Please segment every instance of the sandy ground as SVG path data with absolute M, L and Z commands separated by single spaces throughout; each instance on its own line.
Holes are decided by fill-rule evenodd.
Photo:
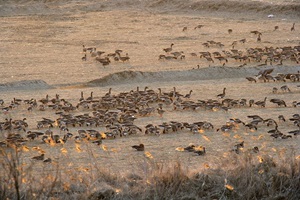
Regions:
M 144 153 L 134 151 L 130 146 L 144 142 L 147 151 L 153 155 L 155 161 L 166 163 L 178 160 L 193 169 L 200 169 L 206 164 L 217 167 L 221 159 L 236 155 L 230 151 L 237 142 L 245 141 L 245 150 L 258 146 L 261 150 L 260 154 L 267 154 L 277 158 L 294 149 L 297 157 L 300 153 L 299 136 L 284 140 L 280 139 L 275 140 L 266 132 L 272 128 L 263 125 L 259 126 L 257 131 L 250 131 L 242 127 L 227 134 L 216 131 L 231 118 L 238 118 L 246 122 L 251 122 L 247 115 L 258 115 L 265 119 L 272 118 L 278 122 L 278 115 L 284 115 L 287 119 L 300 112 L 298 108 L 292 107 L 292 101 L 300 101 L 300 93 L 299 82 L 266 82 L 250 83 L 244 77 L 255 76 L 260 69 L 275 68 L 274 73 L 296 73 L 300 68 L 296 63 L 288 61 L 281 68 L 274 66 L 254 67 L 261 63 L 252 62 L 241 68 L 237 67 L 243 63 L 231 59 L 223 67 L 221 62 L 210 63 L 199 57 L 199 52 L 229 50 L 233 41 L 246 39 L 245 43 L 238 43 L 235 48 L 244 51 L 248 48 L 294 46 L 299 45 L 300 27 L 296 24 L 296 31 L 290 32 L 292 24 L 299 21 L 298 17 L 292 16 L 268 18 L 266 14 L 253 15 L 211 14 L 184 13 L 144 11 L 124 8 L 90 12 L 76 10 L 59 14 L 23 14 L 19 16 L 15 13 L 0 17 L 0 37 L 1 41 L 0 56 L 0 69 L 1 97 L 5 102 L 3 107 L 8 106 L 14 97 L 24 100 L 33 98 L 42 99 L 48 94 L 52 99 L 57 94 L 76 105 L 82 90 L 87 98 L 92 90 L 95 97 L 101 97 L 112 87 L 112 94 L 148 87 L 158 92 L 158 87 L 167 93 L 175 88 L 182 94 L 186 94 L 193 89 L 191 100 L 195 101 L 200 100 L 217 99 L 223 88 L 227 88 L 226 98 L 262 100 L 268 98 L 266 108 L 252 107 L 233 108 L 226 112 L 221 110 L 215 112 L 202 109 L 195 111 L 186 110 L 175 111 L 172 106 L 164 106 L 165 112 L 161 118 L 157 112 L 145 117 L 138 116 L 134 123 L 144 130 L 133 136 L 104 140 L 103 144 L 107 147 L 107 152 L 100 146 L 88 143 L 81 143 L 82 152 L 76 151 L 73 139 L 62 145 L 51 147 L 37 140 L 26 143 L 28 147 L 39 146 L 46 151 L 46 157 L 65 159 L 68 166 L 86 166 L 94 160 L 90 156 L 92 151 L 100 164 L 111 169 L 130 170 L 141 170 L 145 157 Z M 157 125 L 172 121 L 187 122 L 208 121 L 214 125 L 214 129 L 197 134 L 193 134 L 187 130 L 155 136 L 144 135 L 145 125 L 152 123 Z M 26 117 L 29 125 L 27 130 L 36 130 L 37 121 L 45 117 L 54 120 L 58 117 L 52 109 L 27 111 L 27 106 L 23 104 L 9 111 L 0 113 L 1 122 L 7 118 L 20 119 Z M 107 66 L 103 66 L 87 53 L 87 61 L 81 61 L 83 44 L 89 47 L 95 47 L 99 50 L 111 53 L 118 49 L 123 49 L 122 55 L 129 54 L 130 62 L 113 62 Z M 163 49 L 168 47 L 174 42 L 173 51 L 183 51 L 186 57 L 182 60 L 164 61 L 158 60 L 159 54 L 164 54 Z M 207 154 L 201 158 L 195 154 L 176 151 L 176 147 L 185 147 L 191 143 L 206 146 Z M 285 133 L 298 128 L 290 121 L 279 122 L 279 129 Z M 87 82 L 108 76 L 106 84 L 94 87 L 85 87 Z M 124 71 L 133 71 L 150 72 L 140 77 L 124 78 Z M 209 40 L 223 43 L 224 47 L 214 47 L 206 48 L 201 44 Z M 287 107 L 279 107 L 268 100 L 272 98 L 280 98 L 287 102 Z M 271 93 L 273 87 L 279 88 L 286 84 L 292 92 Z M 262 31 L 262 42 L 258 43 L 254 35 L 249 33 L 254 30 Z M 25 163 L 33 156 L 39 154 L 32 150 L 23 154 Z M 92 110 L 78 109 L 71 114 L 91 113 Z M 75 134 L 79 128 L 70 128 L 70 132 Z M 57 128 L 53 128 L 54 133 L 64 134 Z M 60 152 L 63 147 L 69 152 L 65 155 Z M 27 84 L 31 80 L 39 80 L 39 83 Z M 62 8 L 60 4 L 49 4 L 53 7 Z M 97 130 L 105 131 L 104 127 L 92 127 Z M 21 87 L 14 81 L 25 81 Z M 200 24 L 205 25 L 200 29 L 193 29 Z M 4 130 L 1 134 L 3 140 L 7 134 Z M 227 29 L 233 29 L 232 33 L 228 35 Z M 193 57 L 190 53 L 197 53 L 198 57 Z M 279 26 L 278 30 L 274 31 L 274 26 Z M 232 68 L 239 69 L 228 73 Z M 182 31 L 184 27 L 188 27 L 186 31 Z M 157 109 L 157 104 L 151 105 Z

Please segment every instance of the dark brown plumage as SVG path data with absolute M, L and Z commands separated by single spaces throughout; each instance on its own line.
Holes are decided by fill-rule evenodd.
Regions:
M 32 157 L 32 159 L 37 160 L 44 160 L 44 154 L 40 154 L 42 155 Z
M 139 144 L 141 145 L 133 145 L 132 148 L 136 149 L 138 151 L 144 151 L 145 147 L 144 149 L 144 144 Z
M 205 155 L 206 154 L 206 150 L 204 146 L 202 149 L 203 150 L 198 150 L 193 152 L 196 153 L 199 155 Z

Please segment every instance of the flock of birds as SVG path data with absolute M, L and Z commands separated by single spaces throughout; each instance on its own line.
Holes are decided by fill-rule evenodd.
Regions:
M 242 67 L 250 64 L 259 66 L 276 65 L 282 65 L 286 62 L 290 62 L 292 63 L 299 64 L 300 60 L 300 47 L 299 43 L 294 46 L 265 47 L 247 48 L 243 50 L 236 49 L 239 43 L 244 45 L 247 41 L 246 37 L 238 40 L 234 40 L 231 44 L 229 49 L 224 49 L 225 45 L 218 41 L 210 40 L 201 44 L 206 48 L 219 48 L 219 51 L 202 51 L 197 53 L 193 52 L 188 54 L 192 57 L 199 57 L 203 61 L 209 62 L 209 66 L 213 63 L 218 62 L 224 66 L 231 60 L 235 61 L 230 65 L 234 65 L 234 63 L 238 63 L 238 67 Z M 83 44 L 83 53 L 86 54 L 82 57 L 82 61 L 87 61 L 87 52 L 90 52 L 90 57 L 94 57 L 96 61 L 100 62 L 103 66 L 111 64 L 111 60 L 117 61 L 126 62 L 130 60 L 127 52 L 126 55 L 120 55 L 123 51 L 119 49 L 112 53 L 105 54 L 105 52 L 101 51 L 97 51 L 95 47 L 86 47 Z M 171 42 L 170 46 L 162 49 L 164 53 L 159 55 L 159 60 L 181 60 L 186 58 L 184 51 L 174 51 L 175 44 Z M 254 30 L 249 32 L 257 37 L 257 41 L 259 44 L 262 40 L 263 33 L 256 30 Z M 204 25 L 198 25 L 193 28 L 195 29 L 200 29 L 204 27 Z M 295 23 L 292 24 L 291 31 L 295 31 Z M 278 31 L 280 26 L 275 26 L 273 31 Z M 228 28 L 228 33 L 232 34 L 233 30 Z M 186 31 L 189 29 L 185 26 L 182 31 Z M 200 67 L 198 64 L 198 68 Z
M 300 134 L 300 114 L 294 113 L 287 121 L 283 115 L 279 115 L 277 119 L 273 118 L 264 119 L 257 115 L 246 116 L 252 120 L 248 122 L 235 118 L 229 119 L 225 124 L 217 128 L 212 123 L 207 121 L 189 122 L 171 121 L 160 124 L 148 124 L 144 127 L 140 127 L 134 123 L 138 117 L 156 116 L 161 117 L 170 110 L 175 112 L 190 111 L 198 112 L 227 111 L 231 109 L 258 107 L 263 108 L 267 106 L 266 96 L 264 100 L 244 99 L 245 98 L 237 99 L 227 98 L 226 88 L 223 88 L 223 92 L 211 99 L 205 100 L 200 99 L 192 100 L 192 90 L 185 94 L 178 92 L 175 87 L 170 91 L 162 91 L 161 87 L 156 90 L 150 89 L 146 87 L 141 91 L 138 86 L 137 89 L 117 94 L 112 94 L 112 88 L 103 96 L 99 97 L 95 97 L 92 91 L 89 97 L 85 98 L 82 91 L 77 102 L 73 103 L 61 97 L 57 93 L 53 99 L 47 94 L 45 98 L 37 99 L 19 99 L 15 98 L 9 102 L 0 101 L 2 112 L 6 114 L 19 109 L 26 109 L 29 113 L 33 111 L 37 112 L 52 111 L 57 115 L 57 119 L 50 119 L 45 117 L 36 122 L 36 129 L 28 125 L 26 118 L 20 119 L 6 119 L 0 123 L 0 130 L 5 137 L 0 143 L 0 147 L 7 148 L 14 146 L 22 147 L 34 140 L 39 140 L 42 145 L 50 145 L 63 144 L 73 140 L 76 144 L 85 141 L 90 142 L 96 145 L 101 145 L 103 140 L 140 134 L 157 136 L 174 132 L 188 131 L 194 134 L 201 133 L 205 131 L 213 131 L 225 133 L 229 133 L 238 129 L 238 127 L 243 127 L 247 131 L 256 131 L 261 127 L 267 127 L 271 128 L 267 133 L 272 137 L 276 138 L 287 139 Z M 292 105 L 287 105 L 283 99 L 273 99 L 269 101 L 279 106 L 290 107 L 299 107 L 300 103 L 295 100 Z M 194 152 L 200 155 L 205 155 L 206 151 L 204 146 L 189 146 L 184 151 Z M 280 132 L 279 124 L 289 123 L 288 121 L 293 123 L 296 129 L 286 133 Z M 32 158 L 35 160 L 42 160 L 46 162 L 52 162 L 48 159 L 44 160 L 45 153 L 41 151 L 41 154 Z M 131 146 L 138 151 L 144 151 L 145 147 L 143 144 Z M 269 69 L 259 73 L 259 75 L 264 75 L 269 74 L 273 71 Z M 239 153 L 241 145 L 238 148 L 234 147 L 234 152 Z M 289 81 L 288 76 L 284 76 L 284 81 Z M 291 89 L 285 89 L 284 92 L 291 92 Z M 253 151 L 258 152 L 256 146 Z M 299 72 L 297 75 L 299 82 Z
M 207 41 L 201 44 L 206 48 L 210 48 L 212 47 L 221 49 L 218 51 L 203 51 L 196 53 L 195 52 L 189 53 L 192 57 L 198 57 L 203 60 L 206 60 L 209 64 L 214 63 L 218 61 L 224 66 L 231 60 L 240 63 L 242 63 L 237 66 L 242 67 L 250 63 L 259 66 L 273 65 L 274 64 L 279 65 L 283 65 L 283 62 L 287 62 L 289 61 L 298 65 L 300 61 L 300 45 L 291 46 L 273 47 L 268 47 L 262 48 L 258 47 L 254 48 L 248 48 L 245 50 L 239 50 L 235 47 L 240 43 L 245 44 L 247 41 L 246 37 L 242 39 L 233 41 L 228 50 L 224 49 L 225 45 L 220 42 L 212 40 Z M 172 60 L 183 59 L 186 57 L 183 51 L 173 51 L 174 42 L 170 47 L 162 49 L 166 54 L 159 55 L 159 60 L 163 59 L 166 60 Z M 257 41 L 258 43 L 262 41 L 261 36 L 262 38 L 263 33 L 259 31 L 255 30 L 249 33 L 257 36 Z M 203 25 L 198 25 L 193 29 L 199 29 L 205 26 Z M 291 31 L 295 31 L 295 23 L 292 24 Z M 230 34 L 234 31 L 232 29 L 228 29 L 228 33 Z M 280 26 L 275 26 L 274 31 L 278 30 Z M 186 31 L 189 29 L 185 26 L 182 31 Z
M 96 61 L 100 63 L 104 66 L 108 65 L 112 62 L 110 61 L 113 60 L 116 62 L 126 62 L 130 60 L 130 58 L 127 52 L 124 56 L 123 54 L 122 56 L 123 50 L 118 49 L 114 51 L 116 52 L 105 54 L 105 52 L 103 51 L 98 51 L 96 47 L 85 47 L 85 45 L 83 45 L 83 50 L 81 51 L 85 54 L 82 58 L 82 61 L 87 61 L 87 52 L 89 52 L 90 56 L 90 58 L 95 58 L 95 62 Z
M 258 131 L 261 127 L 270 129 L 267 133 L 274 138 L 288 139 L 300 134 L 300 115 L 296 113 L 290 115 L 288 121 L 283 115 L 265 119 L 257 115 L 248 115 L 247 118 L 251 121 L 243 121 L 237 118 L 228 119 L 225 124 L 217 128 L 210 122 L 206 121 L 188 122 L 172 121 L 159 124 L 148 124 L 142 127 L 135 124 L 135 120 L 139 117 L 157 116 L 162 118 L 164 114 L 170 110 L 177 112 L 188 111 L 196 112 L 200 110 L 203 112 L 222 111 L 226 112 L 231 109 L 258 107 L 263 108 L 267 107 L 267 96 L 262 100 L 247 99 L 243 98 L 237 99 L 227 98 L 226 88 L 212 99 L 203 100 L 203 99 L 192 100 L 193 89 L 184 94 L 179 93 L 174 86 L 171 91 L 164 91 L 160 88 L 154 90 L 146 87 L 142 91 L 138 86 L 137 89 L 112 95 L 112 88 L 103 96 L 96 98 L 92 92 L 86 99 L 82 91 L 77 103 L 71 102 L 57 94 L 52 99 L 48 95 L 41 99 L 19 99 L 15 98 L 9 102 L 0 99 L 0 105 L 2 112 L 6 114 L 25 107 L 28 112 L 38 112 L 53 111 L 57 117 L 56 119 L 43 118 L 35 123 L 37 128 L 33 128 L 26 122 L 27 118 L 15 119 L 8 118 L 0 122 L 0 130 L 5 137 L 0 142 L 0 148 L 9 148 L 13 146 L 28 148 L 26 144 L 38 139 L 42 145 L 49 145 L 64 144 L 70 141 L 77 143 L 85 141 L 102 146 L 103 140 L 140 134 L 157 136 L 174 132 L 187 131 L 196 134 L 206 131 L 228 133 L 235 131 L 242 127 L 247 131 Z M 212 63 L 217 60 L 224 66 L 230 59 L 241 63 L 240 68 L 251 62 L 259 63 L 258 66 L 271 65 L 275 64 L 280 65 L 287 61 L 298 64 L 300 60 L 300 45 L 279 47 L 249 48 L 245 51 L 236 49 L 237 43 L 246 43 L 248 39 L 244 38 L 231 43 L 231 49 L 227 50 L 222 49 L 225 45 L 220 42 L 211 40 L 201 44 L 206 48 L 216 47 L 222 50 L 213 52 L 205 51 L 189 54 L 193 57 L 198 57 Z M 88 57 L 93 58 L 104 66 L 109 65 L 111 61 L 120 62 L 128 62 L 130 58 L 128 54 L 119 49 L 107 54 L 103 51 L 99 51 L 94 47 L 87 47 L 83 45 L 83 54 L 82 61 L 87 61 Z M 247 81 L 254 82 L 260 81 L 267 82 L 271 81 L 294 82 L 300 82 L 300 72 L 295 73 L 271 75 L 273 69 L 263 70 L 253 77 L 246 77 Z M 162 49 L 165 54 L 158 55 L 160 60 L 170 60 L 185 59 L 185 53 L 181 51 L 173 51 L 176 44 L 172 43 L 169 47 Z M 199 155 L 206 155 L 206 147 L 192 144 L 183 148 L 179 147 L 175 150 L 193 152 Z M 282 99 L 273 98 L 269 101 L 279 107 L 299 107 L 300 103 L 296 99 L 290 106 Z M 292 122 L 296 128 L 286 133 L 281 132 L 279 125 Z M 51 162 L 51 158 L 45 159 L 45 152 L 39 150 L 40 154 L 31 158 L 38 161 Z M 244 146 L 244 141 L 235 145 L 231 151 L 239 154 Z M 250 33 L 257 36 L 257 42 L 261 42 L 263 33 L 255 30 Z M 138 151 L 145 151 L 145 144 L 130 146 Z M 292 92 L 288 85 L 283 85 L 280 89 L 282 93 Z M 256 145 L 250 150 L 256 154 L 259 150 Z M 198 25 L 193 29 L 201 29 L 205 25 Z M 278 93 L 279 89 L 274 87 L 272 93 Z M 290 30 L 295 32 L 295 22 Z M 228 34 L 232 34 L 233 30 L 228 28 Z M 273 31 L 277 31 L 279 27 L 275 26 Z M 182 31 L 187 31 L 188 27 L 184 27 Z

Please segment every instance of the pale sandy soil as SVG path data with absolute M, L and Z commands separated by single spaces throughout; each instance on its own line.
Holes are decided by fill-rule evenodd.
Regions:
M 263 97 L 284 99 L 288 107 L 280 107 L 267 101 L 266 108 L 251 107 L 233 108 L 227 112 L 221 111 L 214 112 L 201 109 L 197 111 L 174 111 L 172 106 L 164 106 L 165 112 L 161 118 L 157 112 L 147 117 L 137 116 L 135 124 L 142 128 L 143 132 L 133 136 L 102 141 L 108 150 L 104 151 L 101 147 L 87 143 L 80 144 L 83 152 L 77 152 L 72 139 L 62 146 L 49 147 L 38 140 L 25 144 L 30 147 L 38 145 L 46 151 L 46 157 L 65 159 L 64 167 L 88 166 L 93 160 L 90 156 L 89 149 L 95 154 L 98 163 L 113 170 L 136 171 L 143 165 L 145 157 L 143 153 L 134 151 L 130 146 L 144 142 L 147 151 L 153 155 L 155 162 L 168 163 L 174 161 L 180 161 L 192 169 L 201 170 L 205 164 L 215 167 L 219 165 L 221 160 L 227 156 L 237 156 L 229 152 L 236 143 L 245 141 L 245 150 L 257 146 L 261 149 L 260 154 L 268 154 L 277 158 L 294 149 L 297 157 L 300 153 L 300 144 L 299 137 L 285 140 L 271 138 L 267 132 L 271 128 L 264 125 L 258 127 L 257 131 L 251 132 L 242 127 L 227 134 L 215 131 L 232 118 L 238 118 L 246 122 L 250 121 L 247 115 L 259 115 L 265 119 L 272 118 L 278 121 L 278 115 L 284 115 L 287 119 L 299 112 L 299 108 L 292 107 L 292 101 L 300 101 L 300 93 L 299 82 L 289 82 L 249 83 L 244 77 L 256 75 L 260 69 L 275 67 L 274 73 L 296 73 L 300 68 L 298 64 L 287 61 L 282 67 L 270 66 L 253 68 L 259 64 L 252 62 L 241 68 L 228 73 L 225 72 L 242 64 L 231 59 L 224 68 L 218 61 L 210 65 L 206 60 L 191 56 L 190 53 L 222 51 L 230 49 L 233 41 L 246 38 L 246 44 L 239 43 L 235 48 L 243 51 L 251 47 L 278 47 L 299 45 L 300 28 L 298 23 L 294 32 L 290 31 L 292 24 L 299 21 L 299 17 L 291 15 L 270 18 L 264 13 L 256 16 L 251 14 L 240 15 L 225 14 L 199 14 L 195 12 L 174 12 L 133 9 L 106 9 L 90 12 L 88 5 L 85 12 L 78 2 L 72 10 L 61 13 L 33 14 L 26 10 L 20 15 L 13 13 L 0 17 L 0 38 L 1 42 L 0 55 L 0 67 L 1 97 L 7 106 L 14 97 L 23 99 L 44 98 L 48 93 L 51 99 L 57 94 L 76 105 L 82 90 L 87 98 L 92 90 L 95 97 L 102 97 L 111 87 L 113 94 L 133 90 L 138 86 L 142 89 L 146 86 L 156 91 L 160 88 L 166 92 L 171 91 L 175 86 L 181 94 L 186 94 L 193 89 L 191 100 L 195 101 L 200 100 L 217 99 L 216 95 L 222 92 L 223 87 L 227 88 L 226 98 L 263 100 Z M 156 136 L 144 135 L 145 125 L 152 123 L 158 125 L 172 120 L 182 122 L 208 121 L 214 125 L 214 129 L 198 134 L 193 134 L 187 130 Z M 131 61 L 123 63 L 113 61 L 109 66 L 103 66 L 88 55 L 86 63 L 81 60 L 83 43 L 89 47 L 94 47 L 109 54 L 120 48 L 129 55 Z M 36 122 L 44 117 L 56 120 L 55 110 L 40 111 L 36 109 L 29 113 L 25 104 L 6 113 L 0 112 L 1 122 L 7 118 L 20 119 L 26 117 L 29 124 L 27 130 L 36 130 Z M 156 72 L 126 80 L 121 74 L 109 77 L 117 82 L 113 83 L 109 80 L 101 86 L 93 87 L 84 87 L 85 83 L 114 73 L 128 71 Z M 164 53 L 162 49 L 170 46 L 174 42 L 173 51 L 183 51 L 186 56 L 185 60 L 165 61 L 158 60 L 158 56 Z M 192 153 L 175 151 L 176 147 L 185 147 L 191 143 L 206 146 L 207 156 L 199 157 Z M 27 85 L 7 87 L 7 83 L 26 80 L 44 80 L 46 84 Z M 291 121 L 278 123 L 280 130 L 285 133 L 297 129 Z M 291 93 L 272 94 L 272 88 L 287 85 L 291 89 Z M 209 40 L 219 41 L 224 44 L 223 48 L 214 47 L 206 48 L 201 44 Z M 261 43 L 257 43 L 255 35 L 249 33 L 255 29 L 263 33 Z M 37 155 L 36 150 L 23 153 L 25 162 L 30 161 L 32 156 Z M 79 109 L 72 114 L 91 113 L 91 110 Z M 63 10 L 62 5 L 52 3 L 49 7 Z M 68 150 L 67 155 L 62 155 L 60 150 L 64 147 Z M 204 28 L 193 30 L 198 24 L 203 24 Z M 70 132 L 76 134 L 77 128 L 70 128 Z M 92 127 L 97 130 L 104 131 L 104 127 Z M 233 29 L 232 35 L 227 33 L 227 29 Z M 57 127 L 54 132 L 62 135 Z M 7 134 L 4 130 L 1 134 L 2 138 Z M 279 30 L 273 31 L 275 26 L 279 26 Z M 198 65 L 207 69 L 196 69 Z M 181 31 L 186 25 L 187 31 Z

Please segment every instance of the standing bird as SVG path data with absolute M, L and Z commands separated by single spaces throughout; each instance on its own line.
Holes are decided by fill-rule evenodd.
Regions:
M 133 145 L 132 148 L 136 149 L 138 151 L 144 151 L 144 144 L 139 144 L 141 145 Z
M 172 43 L 169 48 L 164 48 L 163 50 L 167 53 L 171 52 L 172 50 L 172 48 L 174 44 Z
M 275 26 L 274 28 L 274 32 L 275 31 L 279 29 L 279 26 Z
M 279 115 L 278 117 L 279 121 L 285 122 L 286 120 L 283 115 Z
M 185 31 L 187 31 L 187 27 L 183 27 L 183 31 L 182 29 L 183 33 Z
M 294 22 L 292 28 L 291 26 L 291 31 L 295 31 L 295 24 Z
M 259 33 L 257 40 L 257 42 L 261 42 L 261 35 Z
M 87 55 L 86 54 L 82 57 L 82 61 L 86 61 L 87 59 Z
M 232 29 L 228 29 L 228 33 L 230 34 L 234 31 Z
M 166 110 L 160 109 L 162 108 L 157 108 L 158 113 L 160 116 L 161 118 L 162 116 L 165 111 Z
M 225 92 L 226 88 L 223 88 L 223 93 L 217 95 L 218 98 L 224 98 L 226 93 Z

